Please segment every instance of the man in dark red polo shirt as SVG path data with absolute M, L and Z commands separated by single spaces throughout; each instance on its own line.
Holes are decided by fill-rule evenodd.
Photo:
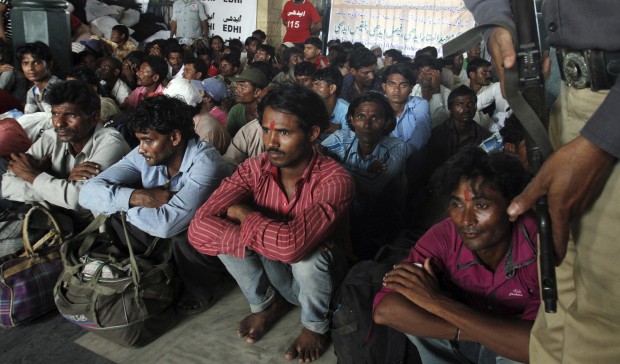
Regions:
M 537 264 L 537 227 L 534 218 L 524 216 L 511 223 L 506 209 L 511 200 L 522 191 L 528 179 L 522 163 L 511 155 L 500 153 L 488 154 L 473 146 L 465 148 L 447 162 L 434 176 L 441 193 L 450 195 L 449 218 L 433 226 L 413 247 L 408 258 L 385 275 L 383 290 L 375 297 L 374 322 L 387 325 L 405 333 L 416 346 L 424 363 L 471 362 L 475 363 L 518 362 L 528 362 L 529 335 L 540 304 Z

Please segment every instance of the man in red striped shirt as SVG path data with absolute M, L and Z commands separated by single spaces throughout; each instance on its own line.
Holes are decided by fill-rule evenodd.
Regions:
M 317 360 L 329 344 L 330 298 L 347 270 L 342 248 L 347 231 L 348 213 L 354 190 L 354 180 L 337 162 L 314 152 L 313 143 L 328 124 L 329 116 L 320 97 L 310 90 L 295 85 L 270 92 L 258 106 L 266 152 L 241 164 L 231 178 L 226 179 L 197 212 L 189 227 L 189 242 L 202 254 L 218 256 L 239 285 L 249 302 L 252 313 L 240 322 L 238 332 L 249 344 L 259 340 L 274 323 L 283 315 L 290 304 L 300 305 L 303 330 L 286 352 L 285 358 L 289 360 L 297 358 L 302 362 Z

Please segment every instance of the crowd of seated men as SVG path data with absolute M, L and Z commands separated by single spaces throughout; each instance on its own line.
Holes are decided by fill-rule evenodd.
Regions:
M 255 37 L 227 42 L 215 34 L 207 41 L 181 45 L 175 38 L 130 45 L 126 26 L 114 26 L 111 40 L 97 40 L 108 45 L 75 54 L 75 65 L 56 77 L 53 51 L 43 42 L 21 43 L 13 54 L 11 43 L 0 41 L 0 140 L 21 140 L 0 146 L 1 208 L 14 209 L 25 203 L 39 203 L 71 217 L 77 232 L 97 214 L 108 214 L 107 227 L 118 236 L 119 244 L 126 244 L 119 213 L 125 211 L 133 249 L 144 251 L 153 237 L 165 238 L 172 245 L 173 259 L 182 284 L 176 308 L 179 313 L 190 315 L 205 311 L 217 300 L 226 276 L 232 276 L 247 299 L 252 313 L 241 321 L 236 333 L 250 344 L 260 339 L 292 305 L 300 306 L 303 329 L 284 354 L 287 359 L 316 360 L 328 347 L 333 294 L 353 263 L 371 258 L 404 229 L 415 229 L 421 237 L 408 259 L 388 274 L 374 312 L 374 320 L 407 333 L 425 359 L 446 358 L 455 342 L 478 343 L 475 348 L 460 346 L 466 357 L 494 355 L 527 362 L 527 339 L 539 302 L 535 255 L 536 227 L 529 218 L 510 223 L 505 212 L 507 202 L 521 190 L 530 175 L 522 129 L 504 100 L 498 83 L 493 83 L 490 62 L 480 58 L 479 46 L 468 52 L 466 67 L 462 55 L 438 60 L 436 48 L 426 47 L 410 58 L 397 51 L 332 40 L 325 47 L 318 37 L 309 37 L 300 48 L 287 41 L 276 48 Z M 487 153 L 477 148 L 488 137 L 503 136 L 503 152 Z M 499 335 L 500 330 L 512 330 L 513 336 Z M 520 276 L 520 286 L 509 278 Z

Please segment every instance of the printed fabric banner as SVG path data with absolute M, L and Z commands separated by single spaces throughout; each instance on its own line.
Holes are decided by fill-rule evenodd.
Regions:
M 256 28 L 256 18 L 257 0 L 202 0 L 206 7 L 209 25 L 209 32 L 210 36 L 217 35 L 221 36 L 225 41 L 235 38 L 239 38 L 243 43 Z
M 416 50 L 429 46 L 438 47 L 441 57 L 441 45 L 475 26 L 472 14 L 466 9 L 462 0 L 332 0 L 331 12 L 328 39 L 339 39 L 343 41 L 360 42 L 369 48 L 374 45 L 380 45 L 383 51 L 393 48 L 401 50 L 403 54 L 413 56 Z

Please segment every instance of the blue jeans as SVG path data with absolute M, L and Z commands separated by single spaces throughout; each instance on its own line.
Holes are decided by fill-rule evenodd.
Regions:
M 251 311 L 255 313 L 264 311 L 274 302 L 276 290 L 285 299 L 292 304 L 301 306 L 301 320 L 304 327 L 314 332 L 322 334 L 328 331 L 331 318 L 331 301 L 334 291 L 345 276 L 347 267 L 344 255 L 339 247 L 327 250 L 318 249 L 297 263 L 289 264 L 269 259 L 258 254 L 253 251 L 248 250 L 244 259 L 222 254 L 218 256 L 229 272 L 235 279 L 249 302 Z
M 440 364 L 465 363 L 488 364 L 517 364 L 521 363 L 500 356 L 479 343 L 461 341 L 454 343 L 448 340 L 425 338 L 418 337 L 406 334 L 408 338 L 416 347 L 424 364 Z

